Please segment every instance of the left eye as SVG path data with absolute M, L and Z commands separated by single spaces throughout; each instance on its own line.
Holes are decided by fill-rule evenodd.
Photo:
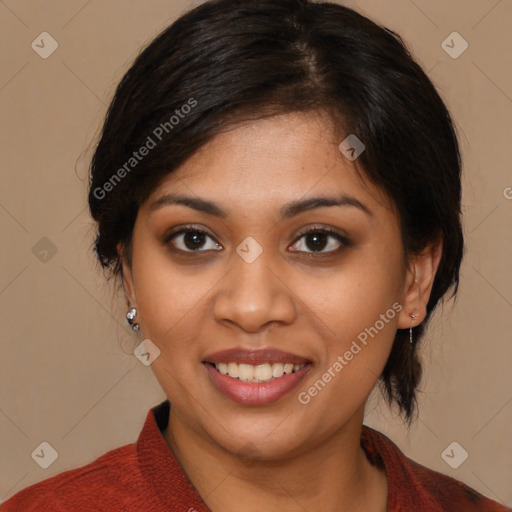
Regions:
M 313 229 L 304 233 L 303 233 L 294 245 L 297 245 L 300 240 L 304 239 L 301 245 L 302 248 L 294 249 L 294 251 L 311 252 L 313 253 L 318 252 L 334 252 L 341 247 L 347 245 L 347 243 L 343 236 L 333 231 L 322 229 Z M 304 246 L 311 249 L 311 251 L 304 251 Z

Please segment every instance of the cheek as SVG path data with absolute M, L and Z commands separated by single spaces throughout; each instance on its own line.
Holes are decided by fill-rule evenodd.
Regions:
M 307 297 L 305 310 L 310 324 L 316 323 L 316 330 L 322 346 L 318 351 L 319 362 L 316 373 L 299 391 L 299 402 L 308 406 L 310 411 L 330 418 L 336 424 L 346 421 L 349 415 L 361 406 L 371 391 L 382 372 L 390 353 L 396 330 L 396 325 L 401 307 L 397 300 L 398 296 L 396 282 L 401 276 L 385 263 L 372 266 L 361 257 L 360 263 L 321 282 L 312 280 L 301 289 L 301 296 Z M 325 416 L 325 410 L 331 411 Z
M 310 408 L 319 412 L 333 403 L 338 405 L 333 413 L 341 421 L 345 419 L 344 415 L 360 406 L 374 386 L 386 363 L 394 340 L 398 316 L 401 306 L 398 302 L 401 278 L 401 267 L 394 253 L 385 258 L 377 251 L 361 251 L 336 272 L 332 272 L 321 279 L 311 277 L 297 281 L 300 297 L 304 298 L 306 323 L 314 326 L 321 343 L 317 344 L 319 362 L 316 374 L 301 391 L 302 403 L 311 400 Z
M 309 275 L 305 273 L 298 278 L 293 288 L 309 310 L 323 322 L 325 331 L 330 337 L 346 343 L 377 322 L 382 315 L 386 315 L 384 328 L 379 321 L 380 330 L 391 331 L 397 320 L 393 304 L 400 298 L 401 268 L 396 259 L 378 257 L 375 252 L 361 251 L 352 255 L 339 269 L 331 270 L 323 275 Z
M 162 348 L 168 349 L 172 346 L 177 349 L 176 343 L 191 337 L 200 324 L 193 319 L 198 315 L 203 314 L 209 292 L 214 287 L 217 280 L 212 273 L 193 266 L 188 267 L 175 265 L 162 249 L 148 244 L 144 246 L 145 248 L 138 251 L 134 258 L 134 275 L 141 322 L 144 336 L 153 340 Z

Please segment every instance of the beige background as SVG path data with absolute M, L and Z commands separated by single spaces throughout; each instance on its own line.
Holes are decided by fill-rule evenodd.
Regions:
M 124 302 L 113 298 L 112 287 L 104 282 L 91 254 L 92 226 L 86 211 L 87 168 L 94 138 L 115 86 L 140 48 L 193 3 L 185 0 L 65 0 L 0 0 L 0 173 L 0 316 L 1 349 L 0 366 L 0 499 L 5 500 L 20 489 L 62 471 L 88 463 L 106 451 L 136 440 L 148 409 L 165 398 L 151 372 L 131 354 L 137 340 L 124 321 Z M 463 268 L 459 302 L 434 318 L 424 352 L 426 372 L 420 403 L 420 417 L 409 433 L 376 396 L 370 403 L 366 422 L 390 436 L 408 456 L 431 468 L 457 478 L 498 501 L 512 506 L 512 447 L 510 429 L 512 422 L 511 350 L 512 312 L 511 234 L 512 208 L 511 138 L 512 76 L 510 66 L 512 7 L 511 0 L 357 0 L 346 4 L 399 32 L 434 81 L 456 119 L 465 160 L 464 207 L 468 252 Z M 48 59 L 42 59 L 30 45 L 43 30 L 51 34 L 60 46 Z M 451 469 L 440 455 L 451 442 L 457 441 L 470 455 L 458 469 Z M 47 469 L 41 469 L 30 455 L 45 440 L 58 451 L 58 459 Z M 440 45 L 455 30 L 470 44 L 458 59 L 451 58 Z

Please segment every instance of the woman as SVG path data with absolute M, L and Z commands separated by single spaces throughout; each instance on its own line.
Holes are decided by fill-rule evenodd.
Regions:
M 462 253 L 460 155 L 449 113 L 426 75 L 410 56 L 398 36 L 343 6 L 299 0 L 211 0 L 178 19 L 139 56 L 116 90 L 92 163 L 89 206 L 98 228 L 95 249 L 102 266 L 122 281 L 128 305 L 127 320 L 144 341 L 135 352 L 154 372 L 169 400 L 150 410 L 137 443 L 112 450 L 87 466 L 65 472 L 22 491 L 2 505 L 2 511 L 278 511 L 502 511 L 506 508 L 453 479 L 412 462 L 384 435 L 363 425 L 365 403 L 378 381 L 390 404 L 396 403 L 409 425 L 413 418 L 421 372 L 418 351 L 427 321 L 444 295 L 457 290 Z

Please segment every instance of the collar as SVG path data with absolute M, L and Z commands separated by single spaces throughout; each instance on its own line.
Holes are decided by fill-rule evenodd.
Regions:
M 194 510 L 198 512 L 210 512 L 186 475 L 173 453 L 168 446 L 162 434 L 168 423 L 170 408 L 170 402 L 167 400 L 149 410 L 144 426 L 136 443 L 136 451 L 142 474 L 148 485 L 152 488 L 154 495 L 158 497 L 167 510 L 181 510 L 186 503 L 188 510 Z
M 145 423 L 136 443 L 136 450 L 142 474 L 148 485 L 152 487 L 155 495 L 159 497 L 163 505 L 167 507 L 175 507 L 186 503 L 190 510 L 194 509 L 198 512 L 210 512 L 186 475 L 178 461 L 168 446 L 162 434 L 167 427 L 170 410 L 170 400 L 166 400 L 148 411 Z M 383 468 L 386 472 L 388 481 L 388 509 L 393 511 L 398 502 L 397 485 L 391 476 L 395 473 L 390 469 L 397 466 L 402 466 L 403 462 L 400 458 L 401 453 L 394 443 L 381 433 L 365 425 L 362 425 L 361 436 L 361 445 L 371 463 L 379 468 Z

